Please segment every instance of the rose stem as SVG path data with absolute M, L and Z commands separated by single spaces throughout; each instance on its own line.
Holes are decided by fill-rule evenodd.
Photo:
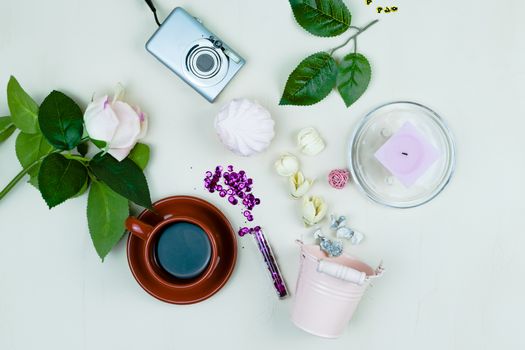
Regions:
M 60 152 L 59 150 L 54 150 L 54 151 L 48 154 L 47 154 L 36 160 L 28 166 L 20 171 L 8 184 L 0 193 L 0 199 L 1 201 L 13 187 L 35 166 L 39 163 L 46 157 L 50 154 Z
M 30 170 L 41 160 L 37 160 L 27 167 L 18 173 L 8 184 L 0 193 L 0 200 L 2 200 L 5 195 L 25 176 L 28 172 Z

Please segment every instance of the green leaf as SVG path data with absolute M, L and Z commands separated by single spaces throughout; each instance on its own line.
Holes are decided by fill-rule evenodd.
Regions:
M 128 156 L 131 160 L 132 160 L 143 170 L 145 169 L 149 161 L 150 155 L 150 150 L 149 146 L 141 143 L 137 143 Z
M 96 177 L 110 187 L 114 191 L 135 203 L 144 207 L 151 208 L 151 202 L 149 190 L 145 176 L 139 166 L 134 163 L 131 159 L 126 158 L 120 162 L 108 154 L 104 154 L 101 152 L 92 159 L 89 164 L 90 169 Z
M 98 181 L 93 181 L 90 190 L 88 198 L 87 214 L 89 230 L 95 249 L 103 261 L 105 257 L 122 237 L 125 232 L 125 228 L 124 223 L 129 214 L 129 209 L 128 200 L 116 193 L 103 183 Z
M 324 37 L 329 37 L 336 36 L 343 33 L 349 28 L 351 20 L 351 14 L 342 0 L 289 0 L 295 18 L 302 27 L 313 35 Z
M 7 86 L 7 99 L 9 108 L 14 125 L 22 131 L 30 134 L 38 132 L 38 106 L 35 102 L 23 89 L 15 78 L 11 76 Z
M 15 147 L 17 157 L 22 167 L 26 168 L 53 151 L 53 147 L 47 142 L 41 133 L 31 134 L 20 132 L 16 138 Z M 38 174 L 41 161 L 39 163 L 31 168 L 28 173 L 30 178 L 29 182 L 33 185 L 38 188 Z
M 54 153 L 47 156 L 43 161 L 41 165 L 38 177 L 39 190 L 50 209 L 73 197 L 80 192 L 87 180 L 87 168 L 80 162 L 73 159 L 68 159 L 59 153 Z
M 11 117 L 7 116 L 3 117 L 0 117 L 0 143 L 8 139 L 16 129 L 16 127 L 13 123 Z
M 337 71 L 337 66 L 335 61 L 327 52 L 318 52 L 304 59 L 294 70 L 290 75 L 287 81 L 283 95 L 279 105 L 312 105 L 322 100 L 329 94 L 336 85 Z
M 371 67 L 366 57 L 358 53 L 353 53 L 344 57 L 342 61 L 339 64 L 339 70 L 337 78 L 337 87 L 340 94 L 345 102 L 346 106 L 348 107 L 358 100 L 361 95 L 365 92 L 371 79 Z
M 39 125 L 42 132 L 49 142 L 58 149 L 65 150 L 70 150 L 77 146 L 82 137 L 83 129 L 83 115 L 79 106 L 70 98 L 61 92 L 57 91 L 52 91 L 45 99 L 41 105 L 38 117 Z

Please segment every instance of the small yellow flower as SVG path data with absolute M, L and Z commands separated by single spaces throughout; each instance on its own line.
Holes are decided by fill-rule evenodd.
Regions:
M 302 212 L 304 224 L 307 226 L 312 226 L 320 222 L 325 216 L 327 212 L 327 206 L 325 202 L 321 197 L 313 196 L 309 196 L 303 198 Z
M 306 179 L 301 171 L 298 171 L 289 178 L 291 196 L 295 199 L 298 199 L 304 196 L 308 191 L 314 182 L 310 179 Z

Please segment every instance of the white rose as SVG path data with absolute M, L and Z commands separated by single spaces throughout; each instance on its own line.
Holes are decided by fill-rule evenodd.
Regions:
M 303 219 L 305 226 L 312 226 L 320 222 L 325 216 L 327 212 L 327 205 L 321 197 L 312 196 L 308 197 L 304 197 L 302 209 Z
M 293 155 L 288 153 L 283 155 L 276 161 L 274 165 L 276 170 L 279 175 L 288 177 L 291 176 L 299 170 L 299 162 L 297 158 Z
M 147 119 L 144 113 L 138 108 L 133 108 L 128 104 L 115 98 L 111 101 L 107 95 L 94 100 L 88 105 L 84 115 L 84 121 L 88 135 L 91 139 L 106 142 L 105 150 L 119 161 L 125 159 L 136 144 L 138 140 L 144 137 L 147 130 Z
M 325 143 L 316 129 L 312 127 L 308 127 L 303 129 L 298 133 L 297 140 L 298 145 L 301 150 L 305 154 L 313 156 L 319 154 L 325 147 Z
M 297 199 L 303 197 L 308 191 L 312 185 L 313 181 L 304 177 L 303 173 L 299 171 L 294 174 L 289 178 L 290 188 L 291 194 L 293 198 Z

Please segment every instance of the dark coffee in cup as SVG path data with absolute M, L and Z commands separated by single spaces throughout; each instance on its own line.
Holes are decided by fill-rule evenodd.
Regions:
M 173 276 L 180 279 L 190 279 L 198 276 L 205 270 L 210 261 L 212 253 L 212 249 L 210 241 L 205 231 L 199 226 L 189 222 L 180 221 L 170 224 L 163 228 L 159 235 L 154 247 L 155 258 L 159 266 L 168 273 Z

